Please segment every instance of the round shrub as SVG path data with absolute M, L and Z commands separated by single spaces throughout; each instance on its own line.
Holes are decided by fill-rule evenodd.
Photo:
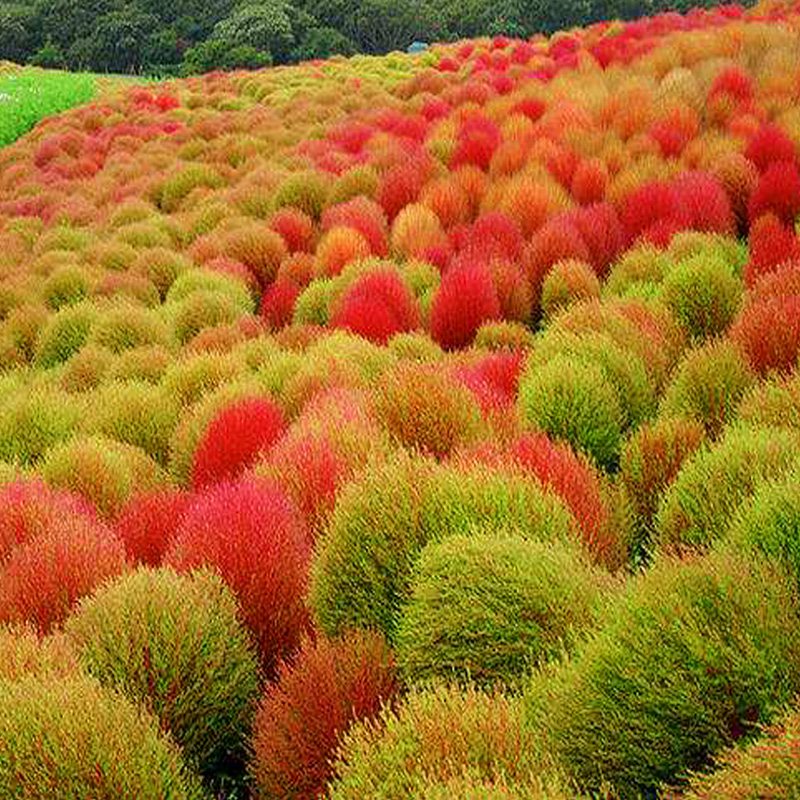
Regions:
M 110 379 L 124 381 L 128 380 L 141 381 L 153 384 L 159 384 L 168 367 L 173 361 L 172 355 L 165 347 L 158 345 L 145 345 L 125 351 L 116 358 L 110 366 L 107 374 Z
M 169 314 L 173 333 L 179 344 L 185 345 L 206 328 L 233 323 L 244 315 L 234 299 L 225 294 L 211 291 L 196 291 L 181 301 L 165 306 L 165 312 Z
M 603 469 L 614 470 L 617 466 L 626 419 L 616 390 L 601 367 L 566 355 L 556 355 L 543 365 L 535 364 L 525 370 L 520 378 L 518 406 L 523 423 L 532 428 L 541 430 L 553 438 L 566 440 L 572 447 L 587 454 Z
M 84 669 L 109 688 L 117 689 L 152 712 L 181 747 L 187 762 L 208 778 L 230 759 L 244 759 L 245 743 L 250 734 L 258 691 L 257 658 L 249 634 L 240 620 L 235 598 L 219 576 L 201 570 L 185 577 L 170 570 L 141 568 L 102 586 L 93 596 L 82 601 L 65 624 L 65 632 L 73 644 Z
M 261 287 L 265 286 L 274 280 L 281 263 L 289 253 L 280 234 L 261 223 L 252 222 L 240 227 L 228 234 L 225 240 L 224 253 L 242 264 L 252 272 Z
M 64 307 L 78 302 L 88 295 L 90 287 L 89 275 L 85 269 L 75 264 L 66 264 L 53 270 L 44 282 L 42 289 L 42 295 L 46 305 L 56 311 Z
M 768 722 L 777 709 L 796 693 L 800 676 L 797 645 L 797 592 L 790 582 L 765 562 L 716 553 L 692 561 L 665 560 L 635 580 L 609 611 L 606 623 L 599 633 L 581 645 L 573 660 L 532 683 L 529 694 L 529 713 L 566 773 L 587 793 L 597 792 L 604 786 L 622 800 L 653 796 L 661 783 L 682 783 L 688 770 L 704 768 L 718 751 L 753 733 L 756 724 Z
M 58 385 L 67 392 L 74 393 L 87 392 L 98 387 L 113 366 L 116 360 L 114 355 L 108 349 L 91 344 L 87 344 L 78 352 L 71 356 L 63 366 Z
M 321 172 L 313 171 L 303 171 L 291 174 L 282 181 L 273 195 L 273 204 L 276 210 L 287 208 L 295 208 L 301 211 L 313 220 L 318 222 L 326 206 L 330 185 L 329 177 Z
M 745 392 L 757 383 L 757 377 L 740 348 L 728 339 L 717 339 L 688 351 L 676 367 L 666 388 L 659 407 L 659 416 L 691 418 L 700 422 L 710 438 L 717 439 L 727 424 L 736 418 L 738 405 Z
M 796 372 L 790 376 L 778 376 L 760 382 L 746 392 L 741 401 L 738 411 L 738 419 L 749 424 L 759 425 L 786 426 L 800 430 L 800 372 Z
M 558 262 L 551 267 L 542 283 L 540 303 L 543 316 L 545 320 L 550 319 L 566 307 L 581 300 L 599 297 L 601 292 L 600 282 L 593 268 L 587 263 L 575 260 L 565 260 Z
M 187 512 L 163 561 L 165 565 L 186 572 L 204 565 L 217 570 L 236 596 L 246 623 L 254 637 L 266 677 L 272 677 L 279 659 L 288 656 L 299 644 L 308 627 L 308 613 L 304 605 L 310 549 L 306 530 L 299 512 L 279 487 L 264 480 L 246 478 L 238 481 L 220 483 L 200 494 Z
M 268 397 L 255 398 L 244 398 L 225 407 L 211 420 L 194 453 L 192 472 L 192 485 L 196 490 L 212 483 L 233 478 L 253 464 L 276 442 L 286 427 L 285 419 L 279 407 Z
M 0 403 L 0 459 L 25 466 L 37 463 L 49 449 L 71 439 L 84 413 L 84 408 L 80 400 L 61 390 L 43 385 L 25 386 L 7 392 Z
M 171 345 L 168 327 L 155 311 L 128 304 L 121 304 L 102 313 L 95 323 L 88 339 L 90 343 L 103 347 L 115 354 L 118 354 L 136 347 L 150 345 L 161 345 L 167 347 Z
M 523 351 L 531 348 L 535 341 L 534 335 L 530 329 L 521 323 L 512 321 L 505 321 L 501 322 L 486 322 L 478 328 L 474 341 L 475 347 L 496 350 L 514 350 Z
M 83 426 L 85 433 L 98 434 L 118 442 L 139 447 L 159 464 L 165 465 L 168 459 L 170 439 L 178 421 L 179 408 L 177 403 L 165 389 L 143 382 L 131 380 L 125 382 L 115 381 L 106 384 L 92 394 L 89 401 L 94 410 Z
M 545 492 L 537 482 L 476 467 L 471 470 L 438 464 L 430 459 L 399 452 L 388 459 L 368 466 L 341 492 L 324 535 L 317 540 L 312 566 L 308 601 L 319 629 L 332 637 L 352 627 L 378 630 L 393 644 L 402 605 L 410 598 L 412 570 L 421 549 L 428 543 L 462 531 L 473 524 L 518 529 L 531 539 L 550 541 L 579 537 L 574 519 L 555 495 Z
M 630 543 L 631 555 L 636 562 L 648 557 L 654 537 L 654 522 L 660 499 L 679 473 L 683 463 L 705 440 L 705 432 L 701 423 L 693 419 L 667 418 L 643 424 L 627 438 L 620 455 L 620 479 L 633 506 L 635 517 L 635 541 Z
M 160 300 L 165 300 L 174 282 L 183 274 L 193 270 L 193 264 L 187 257 L 176 251 L 165 247 L 150 247 L 140 251 L 132 268 L 132 272 L 144 275 L 156 286 Z
M 721 257 L 714 258 L 704 254 L 683 260 L 669 270 L 663 282 L 663 298 L 684 330 L 693 341 L 698 342 L 723 334 L 731 324 L 740 308 L 744 292 L 744 282 Z
M 733 323 L 730 334 L 732 339 L 740 344 L 753 368 L 763 377 L 774 371 L 790 374 L 797 365 L 800 352 L 800 293 L 794 295 L 759 298 L 746 302 Z
M 90 593 L 107 578 L 121 574 L 126 566 L 124 545 L 105 525 L 85 515 L 73 514 L 56 519 L 41 533 L 15 548 L 0 569 L 0 622 L 26 622 L 34 624 L 41 635 L 47 634 L 63 621 L 80 598 Z
M 330 800 L 355 800 L 366 797 L 402 798 L 421 797 L 416 791 L 423 785 L 460 778 L 468 767 L 474 779 L 489 783 L 504 781 L 511 785 L 515 797 L 540 796 L 534 791 L 548 766 L 535 753 L 531 734 L 526 726 L 521 701 L 497 692 L 490 694 L 469 686 L 463 689 L 456 686 L 436 685 L 425 689 L 413 689 L 396 708 L 384 708 L 378 719 L 357 724 L 345 736 L 334 766 L 335 774 L 329 786 Z
M 186 767 L 179 748 L 167 734 L 160 730 L 157 719 L 119 693 L 104 688 L 92 677 L 77 674 L 57 680 L 32 678 L 0 682 L 0 697 L 4 711 L 0 716 L 0 794 L 5 797 L 44 800 L 56 797 L 135 797 L 144 800 L 202 800 L 204 795 L 199 781 Z
M 184 410 L 198 401 L 205 395 L 235 380 L 244 370 L 242 360 L 230 354 L 212 353 L 200 353 L 196 354 L 185 354 L 170 362 L 165 369 L 160 384 L 172 394 Z
M 195 498 L 191 493 L 169 486 L 161 488 L 134 493 L 123 505 L 113 521 L 113 529 L 125 546 L 128 559 L 135 564 L 142 564 L 155 567 L 160 565 L 164 555 L 169 548 L 182 522 L 184 516 Z
M 52 367 L 64 362 L 83 347 L 100 316 L 98 309 L 89 300 L 62 309 L 50 317 L 37 336 L 34 356 L 36 365 L 45 368 Z
M 353 630 L 340 639 L 318 638 L 316 642 L 306 639 L 293 659 L 281 664 L 276 680 L 266 688 L 256 715 L 252 743 L 253 756 L 251 765 L 256 797 L 264 799 L 278 797 L 295 800 L 321 796 L 332 774 L 332 756 L 345 733 L 356 722 L 376 716 L 383 705 L 392 700 L 400 689 L 392 654 L 379 634 Z
M 372 253 L 368 242 L 360 232 L 348 226 L 335 226 L 329 230 L 322 236 L 316 249 L 314 267 L 314 274 L 319 278 L 332 278 L 340 275 L 347 266 L 361 262 L 369 258 Z
M 758 798 L 787 798 L 796 795 L 800 789 L 800 768 L 797 755 L 800 744 L 800 713 L 795 702 L 781 717 L 765 728 L 757 739 L 742 747 L 732 747 L 714 759 L 712 772 L 693 776 L 686 792 L 680 796 L 685 800 L 705 800 L 712 797 L 721 800 L 746 800 Z
M 655 521 L 656 542 L 663 549 L 703 548 L 725 535 L 731 518 L 742 503 L 750 497 L 761 481 L 778 477 L 789 469 L 797 455 L 798 433 L 788 429 L 735 425 L 713 446 L 703 445 L 685 460 L 679 472 L 661 499 Z
M 611 267 L 603 287 L 604 294 L 621 296 L 635 288 L 645 284 L 653 283 L 660 284 L 669 267 L 669 260 L 663 251 L 648 243 L 641 243 L 627 250 Z
M 427 333 L 414 331 L 416 332 L 398 333 L 390 337 L 386 343 L 389 350 L 404 360 L 426 363 L 430 363 L 438 361 L 444 357 L 444 352 L 438 344 L 432 340 Z
M 0 624 L 0 681 L 16 681 L 32 676 L 39 678 L 60 678 L 73 675 L 80 670 L 78 659 L 68 639 L 61 632 L 42 638 L 31 624 Z
M 602 583 L 600 573 L 574 543 L 533 541 L 512 532 L 478 532 L 455 534 L 426 545 L 419 554 L 411 582 L 411 597 L 401 611 L 396 638 L 397 660 L 405 681 L 413 683 L 436 678 L 473 681 L 478 685 L 502 684 L 516 687 L 535 665 L 572 648 L 577 637 L 593 624 Z
M 450 453 L 455 447 L 472 442 L 486 435 L 487 431 L 476 397 L 463 384 L 434 365 L 401 362 L 385 372 L 374 392 L 373 400 L 376 417 L 398 444 L 441 458 Z
M 53 489 L 38 478 L 20 479 L 8 482 L 0 488 L 0 565 L 4 562 L 16 546 L 24 544 L 49 529 L 52 525 L 76 515 L 94 518 L 94 509 L 82 499 L 67 492 Z

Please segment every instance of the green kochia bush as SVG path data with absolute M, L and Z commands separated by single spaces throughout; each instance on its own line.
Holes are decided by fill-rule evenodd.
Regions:
M 420 551 L 428 543 L 465 530 L 475 524 L 497 529 L 514 528 L 530 539 L 550 541 L 578 537 L 576 521 L 555 496 L 545 492 L 537 481 L 477 468 L 466 472 L 458 467 L 439 465 L 429 459 L 400 452 L 384 463 L 366 467 L 360 477 L 346 487 L 339 496 L 328 529 L 317 542 L 311 570 L 309 602 L 320 630 L 332 637 L 351 627 L 380 630 L 391 644 L 394 640 L 402 604 L 410 598 L 413 568 Z
M 662 498 L 655 521 L 656 543 L 665 549 L 702 548 L 725 535 L 731 518 L 737 509 L 754 491 L 762 480 L 777 477 L 788 470 L 797 456 L 800 436 L 790 429 L 750 426 L 741 424 L 731 428 L 714 446 L 702 445 L 684 462 L 679 473 Z
M 633 581 L 626 593 L 609 609 L 607 623 L 595 637 L 584 642 L 572 661 L 533 680 L 528 697 L 532 721 L 540 727 L 548 746 L 583 791 L 598 791 L 604 783 L 619 800 L 637 799 L 655 790 L 660 783 L 679 783 L 689 770 L 703 768 L 714 754 L 735 742 L 756 732 L 755 724 L 767 722 L 800 689 L 800 630 L 797 625 L 798 599 L 795 584 L 766 562 L 719 552 L 690 561 L 666 560 Z
M 66 622 L 65 631 L 73 643 L 84 668 L 106 686 L 118 689 L 131 699 L 143 703 L 182 748 L 188 762 L 205 775 L 215 772 L 227 758 L 244 757 L 244 745 L 252 724 L 258 691 L 257 658 L 254 646 L 240 617 L 234 596 L 218 575 L 203 570 L 184 577 L 169 569 L 140 569 L 104 585 L 91 597 L 85 599 Z
M 440 784 L 468 777 L 473 783 L 504 784 L 512 790 L 514 798 L 546 798 L 552 796 L 542 791 L 546 782 L 555 789 L 559 778 L 539 756 L 526 725 L 520 700 L 499 693 L 489 694 L 469 686 L 462 690 L 456 686 L 436 685 L 429 688 L 412 690 L 396 709 L 386 708 L 379 719 L 356 724 L 346 735 L 334 766 L 336 775 L 329 786 L 331 800 L 361 800 L 368 797 L 390 800 L 430 797 L 426 790 Z M 477 792 L 471 797 L 495 797 Z M 470 797 L 459 793 L 449 797 Z
M 572 647 L 577 636 L 594 622 L 598 598 L 608 574 L 591 565 L 586 555 L 575 543 L 533 541 L 514 533 L 477 533 L 455 534 L 426 545 L 420 554 L 412 579 L 410 599 L 402 609 L 397 635 L 398 662 L 406 681 L 414 682 L 434 677 L 470 679 L 481 685 L 500 682 L 513 687 L 538 662 Z
M 52 367 L 65 361 L 82 347 L 88 338 L 92 328 L 99 318 L 100 312 L 91 302 L 87 301 L 65 307 L 48 319 L 46 323 L 40 331 L 36 340 L 34 357 L 36 365 L 45 368 Z
M 33 676 L 14 681 L 0 681 L 0 796 L 9 800 L 51 800 L 55 798 L 139 798 L 143 800 L 200 800 L 204 797 L 199 781 L 188 770 L 177 745 L 160 728 L 154 717 L 119 693 L 104 688 L 90 676 L 78 674 L 56 680 Z
M 564 439 L 577 450 L 587 453 L 598 465 L 608 470 L 614 470 L 617 466 L 626 416 L 620 403 L 618 393 L 601 367 L 560 353 L 541 366 L 535 362 L 525 369 L 519 383 L 518 406 L 523 423 L 532 428 L 541 430 L 556 439 Z

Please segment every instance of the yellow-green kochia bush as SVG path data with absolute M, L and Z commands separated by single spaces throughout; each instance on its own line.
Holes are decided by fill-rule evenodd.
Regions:
M 538 729 L 561 766 L 585 793 L 598 792 L 604 786 L 621 800 L 635 800 L 652 794 L 662 784 L 680 784 L 689 770 L 706 769 L 712 757 L 735 742 L 756 736 L 758 723 L 769 723 L 782 706 L 794 697 L 800 687 L 800 630 L 796 622 L 799 609 L 796 582 L 762 559 L 715 552 L 689 561 L 665 559 L 632 581 L 627 590 L 608 609 L 605 624 L 579 647 L 573 659 L 534 677 L 527 693 L 530 723 Z
M 204 796 L 200 782 L 188 769 L 178 746 L 160 727 L 156 718 L 120 693 L 103 687 L 88 675 L 77 674 L 58 679 L 29 676 L 16 681 L 0 680 L 0 796 L 13 800 L 51 800 L 55 798 L 139 798 L 143 800 L 203 800 Z
M 186 760 L 206 777 L 223 767 L 226 761 L 244 758 L 245 744 L 252 725 L 259 688 L 255 647 L 240 617 L 235 597 L 219 576 L 205 569 L 183 576 L 168 568 L 156 569 L 142 568 L 109 582 L 81 602 L 64 626 L 84 669 L 107 687 L 117 689 L 152 712 L 183 750 Z
M 578 538 L 577 522 L 555 495 L 545 491 L 537 481 L 477 467 L 467 471 L 457 466 L 439 465 L 431 459 L 401 451 L 384 462 L 370 465 L 341 491 L 326 531 L 317 539 L 311 570 L 309 601 L 317 626 L 327 635 L 335 636 L 351 627 L 379 630 L 393 644 L 403 603 L 410 599 L 413 570 L 420 552 L 426 544 L 469 529 L 473 524 L 492 529 L 516 529 L 529 539 L 548 541 Z

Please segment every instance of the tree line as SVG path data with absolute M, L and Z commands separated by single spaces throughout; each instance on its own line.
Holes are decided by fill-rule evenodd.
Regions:
M 488 35 L 530 36 L 538 32 L 546 34 L 603 19 L 630 19 L 667 10 L 684 11 L 693 6 L 717 4 L 712 0 L 212 0 L 14 0 L 0 0 L 0 59 L 75 70 L 165 76 L 188 75 L 216 69 L 250 68 L 358 53 L 378 54 L 405 49 L 414 41 L 433 42 Z

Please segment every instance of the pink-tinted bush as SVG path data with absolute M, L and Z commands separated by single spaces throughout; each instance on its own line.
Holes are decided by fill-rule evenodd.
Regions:
M 94 508 L 82 498 L 65 491 L 52 488 L 39 479 L 13 481 L 0 488 L 0 564 L 8 557 L 15 547 L 23 544 L 43 533 L 52 525 L 60 520 L 76 515 L 82 515 L 93 519 L 96 515 Z
M 269 227 L 281 236 L 287 249 L 290 253 L 310 251 L 314 233 L 313 221 L 304 213 L 297 208 L 289 207 L 284 207 L 275 212 L 268 220 Z
M 83 514 L 67 514 L 54 520 L 38 535 L 15 548 L 0 570 L 0 622 L 33 623 L 41 635 L 45 635 L 65 620 L 72 608 L 80 598 L 89 594 L 106 579 L 122 573 L 126 566 L 125 549 L 121 541 L 102 523 Z
M 279 406 L 268 397 L 256 398 L 251 397 L 234 402 L 217 414 L 209 424 L 194 453 L 192 473 L 192 484 L 197 490 L 212 483 L 234 478 L 251 465 L 274 444 L 286 427 L 284 416 Z
M 780 265 L 789 261 L 800 259 L 800 242 L 792 229 L 783 224 L 774 214 L 768 213 L 758 218 L 751 226 L 748 239 L 750 258 L 744 269 L 744 278 L 746 286 L 750 288 L 764 275 L 774 272 Z
M 395 270 L 390 268 L 380 268 L 370 271 L 352 283 L 336 301 L 332 310 L 329 323 L 332 328 L 343 328 L 384 346 L 389 338 L 398 333 L 414 330 L 420 325 L 420 314 L 417 301 L 413 293 Z
M 280 797 L 289 800 L 308 800 L 322 796 L 333 771 L 333 754 L 342 737 L 354 722 L 375 717 L 383 706 L 396 696 L 400 687 L 393 656 L 380 634 L 354 631 L 339 639 L 318 638 L 315 644 L 307 639 L 293 660 L 281 664 L 276 681 L 268 687 L 260 703 L 254 724 L 252 769 L 256 797 L 262 799 Z
M 765 173 L 772 165 L 777 163 L 796 162 L 798 156 L 796 146 L 786 133 L 773 123 L 763 123 L 750 139 L 744 153 L 747 158 L 754 163 L 759 171 Z
M 748 201 L 748 216 L 751 224 L 764 214 L 771 213 L 787 226 L 792 226 L 796 217 L 800 211 L 800 172 L 795 162 L 772 162 L 763 172 Z
M 724 188 L 718 180 L 708 173 L 699 171 L 688 171 L 680 174 L 672 183 L 685 219 L 682 223 L 688 228 L 695 230 L 729 235 L 735 233 L 735 219 L 729 198 Z
M 269 325 L 273 329 L 279 329 L 291 323 L 296 299 L 301 292 L 301 288 L 290 279 L 279 275 L 275 282 L 270 285 L 264 292 L 261 297 L 259 309 L 259 314 Z
M 186 514 L 164 559 L 164 564 L 184 572 L 205 565 L 218 571 L 237 597 L 244 619 L 254 636 L 266 677 L 272 676 L 279 660 L 291 654 L 309 629 L 309 615 L 304 603 L 310 553 L 309 539 L 300 513 L 284 492 L 273 483 L 253 477 L 218 484 L 199 495 Z
M 170 486 L 154 490 L 143 492 L 134 495 L 124 504 L 113 523 L 113 529 L 124 545 L 128 558 L 132 563 L 159 566 L 175 535 L 185 514 L 193 502 L 193 494 Z
M 466 346 L 471 342 L 478 328 L 487 321 L 498 319 L 500 315 L 500 306 L 491 272 L 483 263 L 477 261 L 472 263 L 465 263 L 446 272 L 433 298 L 430 315 L 431 336 L 445 349 L 453 349 Z
M 688 215 L 682 206 L 679 194 L 675 187 L 665 181 L 654 181 L 644 185 L 625 196 L 621 202 L 620 217 L 630 245 L 639 239 L 658 239 L 665 230 L 677 230 L 687 226 Z
M 774 369 L 785 373 L 792 372 L 797 366 L 800 353 L 800 294 L 796 295 L 767 297 L 755 302 L 746 302 L 733 324 L 730 333 L 731 338 L 741 345 L 751 365 L 762 377 Z
M 321 230 L 324 234 L 335 227 L 342 226 L 348 227 L 358 231 L 367 242 L 372 254 L 381 257 L 387 256 L 388 248 L 388 226 L 386 215 L 380 205 L 373 200 L 360 195 L 348 201 L 329 207 L 324 213 L 321 220 Z

